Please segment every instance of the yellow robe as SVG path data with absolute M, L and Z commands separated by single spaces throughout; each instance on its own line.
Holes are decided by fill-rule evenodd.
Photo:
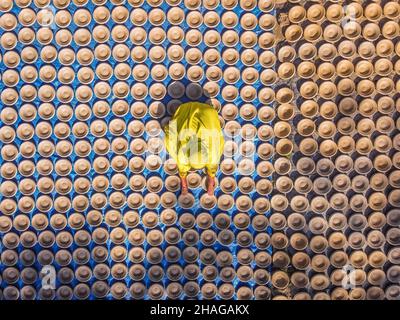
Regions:
M 224 146 L 224 140 L 218 114 L 214 108 L 207 104 L 196 102 L 191 102 L 180 105 L 170 122 L 165 128 L 165 142 L 166 148 L 170 155 L 177 163 L 179 174 L 183 177 L 187 175 L 188 171 L 192 169 L 196 170 L 206 168 L 209 175 L 214 177 L 217 171 Z

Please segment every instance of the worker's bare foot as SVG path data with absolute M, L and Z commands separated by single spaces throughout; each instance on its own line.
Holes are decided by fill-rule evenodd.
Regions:
M 181 194 L 184 195 L 188 194 L 188 187 L 186 177 L 181 177 Z
M 214 178 L 210 176 L 207 176 L 207 191 L 208 195 L 212 196 L 214 195 L 215 183 Z

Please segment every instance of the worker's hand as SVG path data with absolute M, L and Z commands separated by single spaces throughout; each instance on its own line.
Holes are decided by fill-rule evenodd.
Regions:
M 184 195 L 188 194 L 188 188 L 186 176 L 185 177 L 181 177 L 181 194 Z
M 214 178 L 208 175 L 207 178 L 207 192 L 209 196 L 213 196 L 214 195 L 215 183 Z

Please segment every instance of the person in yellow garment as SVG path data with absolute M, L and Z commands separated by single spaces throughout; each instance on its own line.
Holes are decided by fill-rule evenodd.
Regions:
M 205 168 L 207 172 L 207 191 L 209 195 L 213 195 L 215 186 L 214 178 L 217 172 L 224 145 L 224 139 L 217 111 L 211 106 L 204 103 L 194 102 L 190 102 L 180 105 L 167 126 L 165 128 L 165 142 L 166 148 L 170 155 L 177 163 L 179 173 L 181 180 L 182 194 L 188 193 L 188 189 L 186 177 L 190 170 L 197 170 Z

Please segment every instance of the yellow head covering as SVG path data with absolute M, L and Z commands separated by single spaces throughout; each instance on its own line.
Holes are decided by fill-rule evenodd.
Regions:
M 165 142 L 167 150 L 172 158 L 177 162 L 179 172 L 181 176 L 185 176 L 190 169 L 199 169 L 206 168 L 209 175 L 214 176 L 218 168 L 224 145 L 224 140 L 217 112 L 212 106 L 205 104 L 196 102 L 184 103 L 179 107 L 168 125 L 165 129 Z

